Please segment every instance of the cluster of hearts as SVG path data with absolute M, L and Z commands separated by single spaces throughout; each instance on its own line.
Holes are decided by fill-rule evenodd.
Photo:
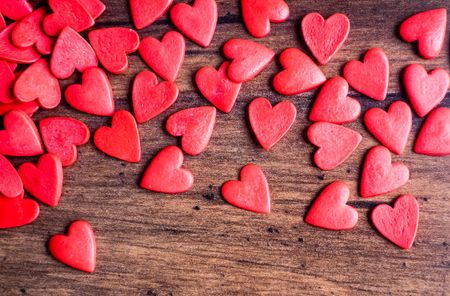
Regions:
M 78 146 L 87 143 L 90 137 L 89 129 L 83 122 L 69 117 L 48 117 L 39 121 L 39 132 L 31 117 L 39 108 L 54 109 L 61 102 L 61 91 L 58 79 L 67 79 L 77 70 L 82 73 L 82 83 L 70 85 L 65 91 L 65 99 L 74 108 L 82 112 L 100 116 L 112 116 L 112 127 L 101 127 L 95 132 L 94 143 L 98 149 L 111 156 L 129 162 L 139 162 L 141 157 L 140 141 L 137 123 L 147 122 L 169 108 L 177 100 L 178 88 L 174 82 L 183 63 L 185 51 L 185 38 L 176 31 L 167 32 L 160 41 L 149 36 L 141 40 L 135 30 L 117 27 L 93 30 L 88 33 L 89 42 L 77 33 L 92 27 L 106 7 L 100 0 L 48 0 L 51 9 L 44 7 L 34 10 L 26 0 L 2 0 L 0 4 L 0 13 L 15 22 L 8 25 L 0 21 L 0 115 L 4 115 L 4 128 L 0 135 L 0 228 L 18 227 L 33 222 L 39 214 L 39 205 L 33 199 L 24 199 L 24 190 L 44 204 L 56 207 L 62 194 L 63 168 L 75 164 Z M 314 157 L 316 165 L 323 170 L 330 170 L 345 162 L 362 140 L 361 134 L 341 125 L 358 119 L 361 111 L 360 102 L 347 96 L 349 85 L 362 94 L 379 101 L 384 100 L 387 94 L 389 73 L 388 59 L 382 49 L 374 48 L 367 51 L 363 62 L 351 61 L 344 66 L 343 77 L 327 79 L 314 61 L 298 48 L 284 49 L 279 58 L 284 69 L 275 76 L 273 84 L 276 91 L 286 96 L 302 93 L 323 85 L 310 113 L 310 120 L 316 122 L 308 128 L 308 139 L 318 147 Z M 190 171 L 182 167 L 184 153 L 197 156 L 206 149 L 215 124 L 216 108 L 227 114 L 232 109 L 242 84 L 251 80 L 265 69 L 274 59 L 276 52 L 256 42 L 242 39 L 230 39 L 222 48 L 227 59 L 217 70 L 207 65 L 196 72 L 195 81 L 202 95 L 214 105 L 186 109 L 173 114 L 167 119 L 166 128 L 171 135 L 182 137 L 181 149 L 172 145 L 163 149 L 152 160 L 141 181 L 141 187 L 162 193 L 180 193 L 190 189 L 194 179 Z M 361 197 L 370 197 L 392 192 L 407 182 L 410 170 L 401 163 L 391 163 L 391 152 L 401 154 L 407 142 L 411 127 L 412 113 L 408 104 L 398 101 L 392 104 L 387 112 L 377 108 L 370 109 L 363 118 L 367 128 L 384 145 L 372 148 L 365 159 L 361 182 Z M 449 85 L 449 76 L 444 69 L 436 69 L 428 73 L 421 65 L 408 65 L 404 72 L 404 85 L 413 108 L 421 118 L 430 113 L 415 143 L 415 152 L 434 156 L 450 154 L 450 109 L 436 107 L 445 96 Z M 379 205 L 372 211 L 371 220 L 381 234 L 401 248 L 410 248 L 416 235 L 419 213 L 418 201 L 413 196 L 403 195 L 397 199 L 393 208 L 385 204 Z M 319 13 L 310 13 L 303 18 L 301 25 L 304 40 L 319 64 L 326 64 L 340 48 L 349 34 L 350 23 L 346 15 L 336 14 L 325 20 Z M 346 204 L 350 194 L 346 184 L 336 181 L 327 186 L 313 203 L 306 217 L 306 223 L 332 230 L 351 229 L 357 224 L 358 212 Z M 268 151 L 286 134 L 295 121 L 296 107 L 288 99 L 273 107 L 266 98 L 255 98 L 248 107 L 251 127 L 262 147 Z M 88 222 L 79 220 L 70 224 L 68 236 L 54 235 L 49 242 L 49 250 L 54 257 L 72 267 L 89 272 L 95 269 L 96 247 L 94 234 Z M 214 35 L 218 16 L 216 2 L 212 0 L 195 0 L 192 6 L 181 2 L 170 9 L 170 17 L 176 28 L 186 37 L 202 47 L 208 47 Z M 241 170 L 240 181 L 227 181 L 222 188 L 223 197 L 234 206 L 258 213 L 270 213 L 269 186 L 262 170 L 254 164 L 248 164 Z M 447 19 L 445 9 L 435 9 L 412 16 L 401 24 L 400 35 L 407 42 L 418 41 L 419 53 L 426 59 L 437 57 L 443 45 Z M 260 38 L 270 33 L 270 22 L 283 22 L 289 17 L 289 9 L 285 1 L 241 0 L 244 23 L 251 35 Z M 159 83 L 156 74 L 146 70 L 139 73 L 133 82 L 132 99 L 134 116 L 126 110 L 115 111 L 112 89 L 107 76 L 97 63 L 113 75 L 123 73 L 128 67 L 127 54 L 137 51 L 150 68 L 165 81 Z M 151 24 L 170 8 L 173 0 L 129 0 L 135 28 L 141 29 Z M 21 165 L 17 172 L 6 156 L 36 156 L 44 153 L 44 146 L 47 153 L 40 157 L 37 165 L 29 162 Z M 17 63 L 30 65 L 21 73 L 14 73 Z M 50 64 L 40 55 L 49 55 Z

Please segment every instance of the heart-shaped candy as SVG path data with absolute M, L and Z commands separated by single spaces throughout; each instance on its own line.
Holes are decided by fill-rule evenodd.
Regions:
M 310 142 L 319 147 L 314 156 L 314 163 L 322 170 L 332 170 L 344 162 L 355 150 L 363 138 L 359 133 L 351 129 L 331 123 L 323 122 L 318 122 L 313 124 L 308 128 L 307 135 Z
M 44 203 L 52 207 L 57 206 L 62 195 L 63 177 L 63 168 L 60 160 L 58 156 L 51 154 L 46 154 L 41 156 L 38 162 L 37 166 L 30 162 L 24 163 L 19 167 L 18 172 L 22 180 L 24 188 L 28 192 L 34 197 Z
M 17 63 L 26 64 L 32 63 L 36 61 L 40 58 L 40 55 L 32 46 L 24 48 L 20 48 L 15 46 L 11 41 L 11 35 L 16 25 L 14 22 L 0 32 L 0 58 L 9 62 Z
M 184 61 L 185 49 L 185 42 L 183 36 L 179 33 L 175 31 L 168 31 L 160 41 L 152 37 L 147 37 L 142 40 L 139 49 L 139 53 L 146 64 L 162 78 L 169 81 L 175 81 Z
M 295 48 L 288 48 L 283 51 L 280 56 L 280 63 L 284 69 L 275 76 L 273 81 L 273 85 L 276 91 L 284 95 L 294 95 L 311 90 L 321 85 L 326 81 L 326 77 L 317 65 L 305 54 L 301 51 Z
M 181 33 L 182 33 L 190 40 L 203 47 L 207 47 L 209 46 L 214 35 L 218 18 L 217 5 L 215 0 L 195 0 L 193 6 L 183 3 L 179 3 L 173 6 L 170 12 L 170 17 L 173 23 Z
M 364 122 L 370 133 L 386 147 L 393 152 L 400 155 L 403 151 L 407 143 L 412 124 L 412 113 L 410 107 L 405 102 L 397 101 L 392 103 L 387 112 L 379 108 L 371 108 L 365 113 Z
M 348 62 L 345 66 L 343 72 L 345 78 L 353 89 L 373 99 L 382 101 L 386 98 L 389 80 L 389 62 L 387 57 L 383 50 L 376 48 L 372 48 L 366 52 L 363 63 L 355 60 Z
M 98 128 L 94 135 L 94 143 L 97 148 L 103 152 L 113 157 L 130 162 L 139 162 L 141 158 L 141 150 L 139 133 L 137 124 L 132 114 L 125 110 L 121 110 L 116 112 L 112 118 L 111 128 L 105 126 Z
M 231 64 L 228 66 L 227 75 L 233 82 L 240 83 L 246 82 L 252 79 L 262 72 L 272 61 L 275 55 L 274 51 L 260 44 L 249 40 L 239 39 L 230 39 L 225 44 L 223 50 L 224 54 L 227 58 L 232 60 Z
M 0 194 L 6 196 L 4 197 L 10 198 L 23 197 L 23 184 L 21 179 L 19 175 L 9 160 L 0 153 Z M 0 218 L 4 216 L 0 215 Z
M 409 179 L 409 169 L 401 163 L 391 163 L 391 155 L 388 149 L 382 146 L 376 146 L 371 149 L 366 156 L 362 172 L 360 189 L 362 197 L 371 197 L 389 193 L 404 185 Z
M 108 78 L 104 71 L 97 67 L 93 67 L 84 71 L 82 75 L 82 84 L 73 84 L 68 87 L 65 92 L 66 101 L 74 108 L 85 113 L 102 116 L 111 116 L 114 112 L 115 107 L 112 87 Z
M 40 210 L 37 202 L 31 199 L 23 199 L 23 192 L 22 195 L 14 198 L 7 198 L 3 196 L 0 196 L 0 229 L 13 228 L 23 226 L 32 223 L 39 215 Z
M 61 92 L 59 82 L 50 71 L 47 61 L 45 59 L 41 59 L 31 65 L 18 77 L 14 86 L 14 94 L 19 101 L 26 102 L 37 100 L 42 107 L 46 109 L 52 109 L 57 107 L 61 100 Z
M 15 76 L 8 63 L 2 60 L 0 60 L 0 78 L 1 76 L 0 83 L 0 103 L 12 103 L 15 101 L 15 97 L 13 95 L 13 86 L 15 82 Z
M 76 146 L 85 144 L 89 141 L 90 133 L 88 127 L 81 121 L 68 117 L 49 117 L 41 120 L 39 124 L 43 141 L 47 151 L 56 155 L 60 158 L 62 165 L 65 167 L 72 165 L 77 160 L 77 150 Z
M 95 67 L 99 64 L 95 53 L 89 43 L 70 27 L 66 27 L 60 34 L 56 42 L 51 59 L 50 65 L 53 75 L 59 79 L 66 79 L 70 77 L 76 69 L 81 72 L 91 67 Z
M 100 62 L 106 70 L 114 74 L 122 74 L 128 67 L 128 61 L 127 54 L 130 54 L 138 50 L 140 42 L 138 34 L 134 30 L 126 28 L 116 27 L 111 28 L 105 28 L 91 31 L 88 36 L 91 44 Z
M 372 222 L 379 232 L 387 239 L 398 246 L 403 249 L 407 249 L 411 248 L 415 239 L 417 231 L 419 219 L 419 205 L 415 197 L 410 195 L 403 195 L 398 197 L 393 208 L 386 204 L 381 204 L 375 207 L 371 214 L 371 218 Z
M 335 181 L 324 188 L 320 194 L 316 199 L 310 208 L 305 218 L 305 222 L 311 225 L 331 230 L 348 230 L 354 228 L 358 220 L 358 213 L 354 208 L 346 204 L 350 196 L 350 191 L 348 187 L 345 183 L 339 181 Z
M 287 20 L 289 16 L 289 8 L 284 0 L 242 0 L 241 2 L 243 19 L 246 27 L 249 32 L 253 37 L 260 38 L 264 37 L 269 34 L 270 30 L 270 22 L 279 23 L 283 22 Z
M 91 16 L 94 20 L 98 18 L 106 10 L 106 6 L 99 0 L 77 0 L 86 10 Z
M 421 56 L 427 59 L 431 59 L 439 55 L 444 43 L 446 29 L 447 27 L 447 10 L 443 8 L 426 11 L 416 14 L 410 17 L 403 22 L 400 27 L 400 35 L 403 40 L 408 43 L 418 41 L 418 49 Z
M 137 122 L 143 123 L 155 117 L 163 112 L 171 106 L 176 100 L 178 96 L 178 89 L 175 83 L 170 81 L 166 81 L 159 83 L 156 75 L 149 71 L 144 70 L 137 75 L 133 83 L 132 96 L 133 109 Z
M 354 121 L 359 117 L 361 110 L 361 106 L 358 100 L 347 96 L 348 92 L 348 84 L 346 80 L 340 77 L 333 77 L 326 82 L 322 88 L 313 106 L 309 117 L 311 121 L 323 121 L 340 124 Z
M 67 236 L 59 234 L 51 237 L 48 243 L 48 247 L 51 254 L 59 261 L 69 266 L 82 271 L 88 272 L 92 272 L 95 270 L 96 262 L 96 241 L 94 233 L 90 224 L 82 219 L 71 223 Z
M 420 117 L 422 117 L 429 113 L 433 109 L 445 98 L 449 85 L 449 74 L 443 68 L 436 68 L 428 74 L 423 66 L 417 64 L 413 64 L 406 67 L 403 77 L 405 90 L 413 108 Z
M 0 13 L 7 17 L 8 18 L 14 20 L 19 20 L 21 19 L 32 12 L 33 10 L 32 6 L 26 1 L 28 0 L 6 0 L 4 1 L 0 1 Z
M 181 136 L 182 140 L 181 146 L 185 153 L 192 155 L 197 155 L 205 151 L 211 137 L 214 128 L 216 116 L 216 108 L 211 106 L 205 106 L 201 107 L 191 108 L 179 111 L 171 115 L 166 122 L 166 128 L 169 134 L 176 137 Z
M 236 83 L 228 79 L 227 74 L 227 69 L 229 65 L 229 62 L 223 62 L 218 71 L 210 66 L 203 67 L 197 71 L 195 79 L 197 86 L 204 97 L 209 101 L 218 109 L 226 113 L 230 112 L 233 107 L 240 90 L 242 83 Z
M 30 117 L 39 109 L 39 105 L 34 101 L 26 103 L 24 103 L 16 101 L 16 102 L 4 104 L 0 103 L 0 116 L 3 116 L 11 111 L 15 110 L 19 110 L 24 112 Z
M 142 29 L 150 25 L 164 14 L 165 14 L 168 9 L 174 0 L 129 0 L 131 14 L 134 24 L 137 29 Z
M 248 114 L 250 123 L 253 131 L 260 144 L 264 149 L 268 150 L 281 140 L 291 127 L 295 121 L 296 117 L 296 107 L 291 101 L 287 100 L 283 101 L 272 107 L 270 101 L 265 98 L 255 98 L 250 104 L 248 108 Z
M 248 164 L 242 168 L 240 172 L 240 181 L 233 180 L 225 182 L 222 187 L 222 195 L 226 201 L 236 207 L 257 213 L 265 214 L 269 214 L 271 210 L 270 193 L 268 183 L 263 171 L 257 166 L 253 164 Z
M 438 108 L 431 112 L 421 129 L 416 141 L 414 149 L 416 153 L 434 156 L 441 156 L 450 155 L 450 108 Z
M 152 191 L 172 194 L 185 192 L 192 188 L 194 180 L 192 173 L 188 170 L 182 167 L 182 165 L 184 158 L 183 153 L 180 148 L 173 146 L 168 146 L 161 150 L 152 160 L 145 173 L 141 182 L 141 187 Z

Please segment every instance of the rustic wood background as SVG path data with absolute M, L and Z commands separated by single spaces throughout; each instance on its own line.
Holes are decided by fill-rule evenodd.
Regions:
M 185 62 L 177 83 L 181 91 L 178 100 L 168 111 L 140 127 L 143 155 L 140 164 L 130 164 L 110 158 L 98 151 L 91 143 L 79 148 L 79 162 L 65 170 L 64 191 L 61 203 L 57 208 L 41 207 L 41 214 L 35 223 L 21 228 L 0 231 L 0 295 L 230 295 L 241 294 L 291 295 L 310 294 L 361 295 L 368 294 L 387 295 L 448 295 L 450 284 L 450 158 L 418 155 L 412 152 L 413 141 L 423 121 L 415 116 L 406 153 L 393 159 L 405 163 L 411 170 L 411 180 L 394 194 L 364 200 L 357 195 L 361 160 L 369 148 L 378 143 L 364 128 L 361 120 L 347 125 L 361 132 L 364 138 L 358 150 L 341 166 L 331 172 L 323 172 L 312 165 L 311 156 L 315 148 L 306 141 L 307 115 L 316 91 L 290 97 L 298 109 L 297 121 L 285 138 L 269 152 L 262 150 L 249 130 L 246 113 L 249 102 L 257 96 L 268 97 L 274 104 L 286 98 L 276 94 L 270 86 L 271 77 L 281 69 L 277 63 L 272 63 L 264 73 L 243 86 L 235 107 L 230 114 L 218 114 L 217 123 L 208 150 L 200 156 L 186 157 L 185 164 L 195 174 L 195 185 L 190 192 L 173 196 L 154 193 L 139 188 L 138 183 L 151 158 L 163 147 L 178 143 L 164 131 L 164 122 L 168 115 L 181 109 L 209 104 L 200 95 L 192 81 L 195 71 L 206 64 L 221 65 L 221 46 L 232 37 L 251 38 L 243 26 L 239 9 L 239 1 L 218 0 L 219 21 L 212 45 L 206 50 L 188 41 Z M 432 1 L 387 0 L 383 1 L 288 1 L 292 15 L 286 23 L 273 25 L 269 36 L 258 41 L 280 53 L 285 47 L 298 47 L 308 52 L 299 35 L 299 20 L 309 12 L 317 11 L 326 17 L 338 12 L 346 14 L 351 20 L 351 30 L 348 40 L 331 62 L 322 68 L 328 77 L 339 75 L 346 61 L 359 58 L 370 47 L 382 47 L 388 55 L 391 67 L 388 99 L 383 102 L 376 102 L 352 91 L 351 95 L 361 100 L 364 110 L 373 107 L 387 107 L 392 101 L 405 98 L 400 81 L 401 70 L 410 63 L 420 63 L 431 69 L 439 66 L 449 70 L 449 50 L 448 41 L 439 57 L 429 61 L 421 59 L 412 45 L 398 39 L 398 27 L 402 20 L 414 13 L 433 8 L 450 7 L 448 0 Z M 369 211 L 380 202 L 390 203 L 399 194 L 414 194 L 420 202 L 420 223 L 416 241 L 410 251 L 401 250 L 380 236 L 368 220 Z M 359 224 L 351 231 L 334 232 L 311 227 L 303 221 L 306 210 L 321 188 L 335 180 L 343 180 L 350 186 L 352 195 L 350 204 L 357 208 L 360 216 Z M 98 249 L 97 268 L 94 274 L 87 274 L 67 267 L 50 257 L 45 244 L 52 234 L 64 232 L 68 224 L 74 219 L 85 219 L 91 223 L 97 236 Z M 260 165 L 267 175 L 271 192 L 273 211 L 270 215 L 259 215 L 232 207 L 221 198 L 220 187 L 224 181 L 237 178 L 240 168 L 251 161 Z M 130 68 L 124 75 L 110 76 L 117 102 L 117 109 L 130 109 L 130 83 L 138 72 L 147 68 L 138 55 L 130 56 Z M 132 27 L 126 0 L 104 0 L 108 10 L 97 20 L 96 28 L 116 26 Z M 109 124 L 109 119 L 78 113 L 64 103 L 55 110 L 37 112 L 35 119 L 62 114 L 79 118 L 88 124 L 92 132 L 101 125 Z M 174 29 L 166 15 L 154 24 L 138 32 L 142 36 L 161 37 L 165 32 Z M 448 95 L 441 105 L 450 107 Z M 23 163 L 25 159 L 14 159 L 15 164 Z M 78 81 L 78 76 L 62 84 Z M 37 8 L 45 1 L 34 1 Z

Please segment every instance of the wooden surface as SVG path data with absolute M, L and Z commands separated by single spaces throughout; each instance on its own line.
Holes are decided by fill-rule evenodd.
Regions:
M 258 96 L 268 97 L 273 103 L 286 99 L 272 91 L 269 81 L 280 68 L 277 63 L 272 63 L 263 74 L 244 86 L 231 114 L 218 114 L 216 126 L 208 150 L 199 156 L 186 158 L 185 165 L 195 174 L 195 185 L 190 192 L 173 196 L 153 193 L 139 188 L 138 183 L 151 158 L 164 147 L 178 142 L 163 129 L 167 115 L 181 109 L 209 104 L 200 95 L 192 82 L 196 70 L 207 64 L 218 66 L 222 62 L 221 47 L 231 37 L 250 38 L 242 24 L 237 1 L 218 1 L 219 21 L 212 45 L 205 50 L 188 41 L 185 62 L 177 83 L 181 91 L 178 101 L 166 113 L 140 126 L 143 154 L 140 164 L 129 164 L 105 156 L 90 143 L 79 149 L 79 162 L 64 171 L 65 178 L 62 201 L 57 208 L 41 207 L 41 215 L 34 224 L 19 228 L 0 231 L 0 295 L 245 295 L 254 294 L 277 295 L 363 295 L 367 294 L 386 295 L 448 295 L 450 284 L 450 158 L 418 155 L 412 152 L 413 141 L 423 121 L 414 115 L 412 133 L 405 153 L 393 159 L 404 162 L 411 170 L 410 181 L 393 194 L 367 199 L 360 198 L 357 193 L 361 160 L 369 148 L 378 143 L 364 128 L 361 121 L 346 125 L 362 132 L 363 140 L 357 151 L 341 166 L 331 172 L 323 172 L 312 165 L 311 158 L 314 147 L 305 140 L 305 131 L 309 124 L 307 115 L 316 91 L 290 97 L 298 109 L 297 121 L 285 138 L 269 152 L 262 151 L 248 127 L 246 112 L 249 101 Z M 353 91 L 351 95 L 359 99 L 365 111 L 371 107 L 387 107 L 392 101 L 405 98 L 400 85 L 400 73 L 408 63 L 420 63 L 431 69 L 439 66 L 449 70 L 448 39 L 439 57 L 429 61 L 419 58 L 413 45 L 404 43 L 397 36 L 398 26 L 403 19 L 416 12 L 437 7 L 449 7 L 449 1 L 357 1 L 288 1 L 292 14 L 286 23 L 273 25 L 270 36 L 257 41 L 280 53 L 285 47 L 297 47 L 306 50 L 298 29 L 299 20 L 308 12 L 317 11 L 327 17 L 336 12 L 345 13 L 351 20 L 350 35 L 344 46 L 323 70 L 328 77 L 339 75 L 346 61 L 359 58 L 370 47 L 381 47 L 388 54 L 391 67 L 388 99 L 383 102 L 374 102 Z M 397 195 L 414 194 L 420 202 L 420 222 L 417 238 L 410 252 L 401 250 L 380 236 L 367 219 L 370 211 L 379 202 L 391 203 Z M 303 221 L 306 210 L 321 188 L 338 178 L 350 186 L 352 195 L 350 204 L 358 209 L 360 223 L 351 231 L 335 232 L 314 228 Z M 98 245 L 97 268 L 94 274 L 87 274 L 69 268 L 50 257 L 45 244 L 52 234 L 64 232 L 68 224 L 74 219 L 86 219 L 93 225 Z M 220 196 L 220 186 L 225 181 L 238 178 L 239 169 L 250 161 L 260 165 L 267 175 L 271 192 L 273 212 L 269 215 L 258 215 L 229 206 Z M 110 76 L 119 109 L 130 109 L 130 82 L 135 75 L 146 67 L 138 55 L 130 56 L 130 67 L 125 75 Z M 104 0 L 107 9 L 95 27 L 132 26 L 126 0 Z M 35 119 L 62 114 L 79 118 L 88 124 L 92 132 L 101 125 L 109 124 L 110 119 L 91 116 L 74 111 L 65 104 L 55 110 L 36 113 Z M 142 36 L 162 37 L 163 33 L 174 28 L 165 15 L 154 24 L 138 33 Z M 448 95 L 441 105 L 450 107 Z M 16 165 L 25 159 L 14 159 Z M 79 78 L 75 77 L 62 85 Z

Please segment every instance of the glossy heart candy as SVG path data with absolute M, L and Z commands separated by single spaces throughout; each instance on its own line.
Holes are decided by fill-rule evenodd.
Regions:
M 418 49 L 421 56 L 427 59 L 431 59 L 439 55 L 444 43 L 445 35 L 447 24 L 447 11 L 444 7 L 439 9 L 435 9 L 419 13 L 410 17 L 403 22 L 400 27 L 400 35 L 403 40 L 409 43 L 417 41 L 418 43 Z
M 271 212 L 271 208 L 270 195 L 268 183 L 263 171 L 257 166 L 253 164 L 248 164 L 242 168 L 240 174 L 240 181 L 233 180 L 224 183 L 221 190 L 223 196 L 226 201 L 236 207 L 257 213 L 268 214 Z
M 0 130 L 0 153 L 4 155 L 15 156 L 33 156 L 41 154 L 44 152 L 40 136 L 35 124 L 31 118 L 23 111 L 12 111 L 5 115 L 3 122 L 4 122 L 4 130 Z
M 445 97 L 449 86 L 449 74 L 443 68 L 437 68 L 429 73 L 421 65 L 413 64 L 408 66 L 407 66 L 404 72 L 404 86 L 408 97 L 411 102 L 413 108 L 420 117 L 424 116 L 437 106 Z
M 37 202 L 31 199 L 23 199 L 22 195 L 15 198 L 7 198 L 0 195 L 0 229 L 13 228 L 23 226 L 32 223 L 39 215 L 40 210 Z
M 374 208 L 371 214 L 371 218 L 372 222 L 379 232 L 387 239 L 398 246 L 403 249 L 407 249 L 411 248 L 415 239 L 417 231 L 419 219 L 419 205 L 415 197 L 410 195 L 403 195 L 398 197 L 393 208 L 386 204 L 381 204 Z
M 190 171 L 182 167 L 182 164 L 184 159 L 183 152 L 177 146 L 168 146 L 161 150 L 152 160 L 145 173 L 141 183 L 141 187 L 152 191 L 172 194 L 185 192 L 191 189 L 194 181 L 194 177 Z
M 185 49 L 185 42 L 183 36 L 179 33 L 175 31 L 168 31 L 160 41 L 152 37 L 147 37 L 142 40 L 139 48 L 139 52 L 142 58 L 148 66 L 152 69 L 161 77 L 165 80 L 171 81 L 175 81 L 184 61 Z
M 17 172 L 9 160 L 0 153 L 0 194 L 6 196 L 4 197 L 11 198 L 22 197 L 24 192 L 23 189 L 23 184 L 21 179 Z M 0 218 L 4 216 L 0 215 Z
M 416 153 L 424 154 L 434 156 L 441 156 L 450 155 L 450 108 L 438 108 L 431 112 L 420 131 L 416 141 L 414 149 Z
M 250 104 L 248 108 L 248 114 L 250 123 L 253 131 L 260 144 L 264 149 L 268 150 L 281 140 L 291 127 L 295 121 L 296 117 L 296 107 L 291 101 L 285 100 L 272 107 L 270 101 L 265 98 L 255 98 Z
M 389 64 L 386 54 L 380 49 L 374 48 L 367 51 L 364 58 L 364 62 L 354 61 L 350 61 L 345 65 L 343 73 L 345 78 L 353 89 L 373 99 L 381 101 L 385 99 L 387 94 L 389 79 Z
M 44 59 L 40 59 L 29 67 L 18 77 L 14 87 L 14 93 L 17 99 L 22 102 L 29 102 L 37 100 L 42 107 L 46 109 L 52 109 L 58 106 L 61 100 L 61 91 L 59 82 L 50 71 L 47 61 Z
M 91 67 L 97 67 L 98 61 L 95 52 L 86 40 L 82 38 L 79 34 L 69 27 L 66 27 L 60 34 L 56 42 L 51 59 L 51 64 L 50 62 L 52 73 L 59 79 L 66 79 L 70 77 L 76 69 L 81 72 Z
M 172 4 L 173 0 L 129 0 L 131 14 L 134 24 L 137 29 L 142 29 L 150 25 L 164 14 Z
M 32 47 L 20 48 L 15 46 L 11 41 L 11 34 L 15 27 L 15 23 L 11 24 L 0 32 L 0 58 L 9 62 L 27 64 L 32 63 L 36 61 L 40 58 L 40 54 Z
M 364 122 L 370 133 L 386 147 L 393 152 L 400 155 L 403 151 L 407 143 L 412 124 L 412 113 L 410 107 L 405 103 L 401 101 L 396 101 L 390 105 L 388 112 L 378 108 L 371 108 L 365 113 Z
M 32 12 L 33 10 L 32 6 L 26 1 L 28 0 L 3 0 L 5 1 L 0 1 L 0 13 L 12 20 L 19 20 L 21 19 Z
M 170 12 L 170 18 L 179 31 L 189 39 L 194 42 L 203 47 L 207 47 L 209 46 L 214 35 L 218 18 L 216 0 L 195 0 L 193 6 L 183 3 L 179 3 L 173 6 Z
M 111 128 L 107 127 L 101 127 L 94 133 L 94 143 L 97 148 L 103 152 L 113 157 L 130 162 L 139 162 L 141 158 L 141 150 L 139 133 L 137 124 L 132 114 L 125 110 L 121 110 L 116 112 L 112 118 Z
M 149 71 L 144 70 L 137 75 L 133 83 L 132 96 L 133 109 L 137 122 L 143 123 L 157 116 L 169 108 L 176 100 L 178 96 L 178 88 L 174 82 L 166 81 L 159 83 L 156 75 Z
M 18 102 L 8 103 L 6 104 L 0 103 L 0 116 L 3 116 L 11 111 L 18 110 L 25 112 L 30 117 L 39 109 L 39 105 L 34 101 L 26 103 L 19 102 L 17 101 Z
M 133 30 L 127 28 L 116 27 L 112 28 L 107 28 L 95 30 L 89 33 L 89 40 L 100 62 L 106 70 L 114 74 L 122 74 L 128 67 L 128 61 L 127 54 L 130 54 L 138 50 L 140 42 L 139 35 Z
M 361 105 L 357 100 L 348 96 L 348 84 L 346 80 L 340 77 L 333 77 L 326 82 L 322 88 L 313 106 L 309 117 L 311 121 L 322 121 L 340 124 L 354 121 L 359 117 L 361 110 Z
M 279 23 L 283 22 L 287 20 L 289 16 L 289 8 L 285 1 L 281 0 L 242 0 L 241 2 L 242 10 L 242 14 L 246 28 L 253 37 L 260 38 L 264 37 L 269 34 L 270 30 L 270 22 Z
M 348 187 L 344 182 L 336 181 L 325 187 L 313 203 L 306 216 L 305 222 L 311 225 L 331 230 L 350 230 L 356 226 L 358 219 L 358 213 L 354 208 L 346 204 L 350 196 L 350 192 Z
M 358 146 L 362 139 L 362 136 L 357 132 L 351 129 L 335 124 L 324 122 L 313 123 L 308 129 L 307 135 L 310 142 L 319 147 L 314 156 L 314 163 L 322 170 L 332 170 L 348 159 Z
M 264 46 L 249 40 L 239 39 L 231 39 L 226 42 L 223 49 L 224 54 L 227 58 L 232 60 L 231 64 L 228 66 L 227 75 L 233 82 L 240 83 L 246 82 L 252 79 L 262 72 L 272 61 L 275 55 L 275 52 Z
M 0 83 L 0 103 L 12 103 L 16 100 L 13 94 L 13 86 L 15 82 L 15 76 L 8 63 L 2 60 L 0 60 L 0 78 L 1 76 Z
M 338 13 L 331 16 L 326 20 L 318 13 L 310 13 L 304 17 L 301 23 L 301 28 L 304 39 L 308 47 L 314 56 L 321 65 L 327 64 L 339 49 L 340 49 L 347 38 L 350 30 L 350 22 L 347 16 Z
M 72 84 L 66 89 L 65 94 L 66 101 L 74 108 L 85 113 L 102 116 L 111 116 L 114 112 L 115 104 L 111 84 L 106 74 L 99 68 L 93 67 L 84 71 L 82 75 L 82 84 Z
M 369 151 L 366 157 L 362 171 L 361 184 L 360 188 L 362 197 L 371 197 L 392 192 L 405 184 L 409 178 L 409 171 L 407 167 L 400 163 L 391 163 L 391 155 L 388 149 L 382 146 L 376 146 Z
M 205 151 L 211 137 L 214 128 L 216 116 L 216 107 L 204 106 L 203 107 L 191 108 L 182 110 L 171 115 L 166 122 L 166 128 L 169 134 L 173 136 L 182 136 L 182 149 L 188 154 L 193 155 L 197 155 Z
M 41 120 L 39 124 L 43 141 L 47 151 L 56 155 L 60 158 L 62 165 L 65 167 L 72 165 L 77 160 L 77 150 L 76 146 L 85 144 L 89 141 L 90 133 L 88 127 L 81 121 L 68 117 L 49 117 Z
M 48 247 L 51 254 L 59 261 L 73 268 L 86 272 L 92 272 L 95 270 L 96 262 L 96 241 L 94 233 L 90 224 L 82 219 L 71 223 L 67 236 L 59 234 L 51 237 L 48 243 Z
M 94 20 L 101 16 L 106 9 L 106 6 L 99 0 L 77 0 L 86 10 L 91 16 Z
M 24 163 L 19 167 L 18 172 L 22 180 L 24 188 L 28 192 L 34 197 L 44 203 L 52 207 L 57 206 L 62 195 L 63 177 L 63 168 L 60 160 L 58 156 L 51 154 L 46 154 L 41 156 L 38 162 L 37 166 L 30 162 Z
M 240 90 L 242 83 L 235 83 L 228 79 L 226 72 L 230 62 L 224 62 L 218 70 L 210 66 L 203 67 L 197 71 L 195 79 L 197 86 L 204 97 L 209 101 L 218 109 L 226 113 L 230 112 L 233 107 Z
M 281 53 L 280 58 L 280 63 L 284 69 L 275 76 L 273 81 L 273 85 L 276 91 L 284 95 L 294 95 L 311 90 L 321 85 L 326 81 L 326 77 L 317 65 L 305 54 L 301 51 L 295 48 L 288 48 Z

